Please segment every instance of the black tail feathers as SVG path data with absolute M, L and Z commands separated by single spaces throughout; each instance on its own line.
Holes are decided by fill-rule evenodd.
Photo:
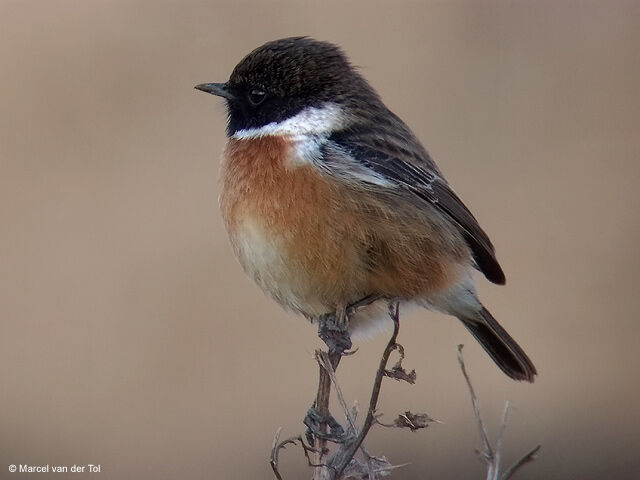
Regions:
M 504 373 L 515 380 L 533 382 L 537 372 L 535 367 L 524 351 L 483 306 L 474 318 L 459 318 L 465 326 Z

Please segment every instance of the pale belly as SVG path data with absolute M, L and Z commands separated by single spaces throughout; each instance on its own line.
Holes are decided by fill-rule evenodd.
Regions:
M 245 216 L 230 234 L 234 251 L 245 272 L 269 295 L 285 307 L 312 318 L 334 310 L 339 303 L 352 303 L 367 295 L 366 279 L 362 268 L 359 268 L 359 253 L 352 248 L 342 248 L 341 252 L 337 244 L 334 249 L 330 244 L 337 241 L 343 245 L 354 245 L 346 239 L 337 240 L 335 234 L 324 239 L 324 250 L 314 249 L 313 244 L 304 249 L 303 240 L 295 228 L 287 232 L 277 233 L 267 227 L 258 219 Z M 327 233 L 319 230 L 316 235 L 321 236 Z
M 255 220 L 247 219 L 237 227 L 232 239 L 236 255 L 247 274 L 270 296 L 287 309 L 300 313 L 313 322 L 322 314 L 335 311 L 337 303 L 350 304 L 366 296 L 365 289 L 352 288 L 362 279 L 353 278 L 346 282 L 338 280 L 331 284 L 318 280 L 314 271 L 305 270 L 296 260 L 288 257 L 287 238 L 270 235 Z M 354 341 L 370 337 L 391 327 L 392 323 L 388 315 L 388 301 L 381 300 L 357 312 L 350 319 L 349 330 Z
M 293 266 L 292 261 L 287 254 L 287 242 L 285 238 L 271 233 L 267 233 L 257 220 L 250 218 L 246 218 L 241 221 L 232 235 L 234 248 L 237 257 L 246 273 L 268 294 L 284 306 L 307 315 L 323 311 L 325 307 L 306 286 L 309 282 L 305 275 Z

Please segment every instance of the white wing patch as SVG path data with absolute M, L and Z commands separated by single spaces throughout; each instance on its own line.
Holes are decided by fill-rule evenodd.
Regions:
M 338 145 L 334 143 L 330 143 L 326 147 L 322 161 L 317 163 L 318 168 L 346 183 L 350 183 L 361 188 L 369 186 L 374 186 L 386 188 L 397 188 L 397 184 L 379 173 L 368 167 L 362 162 L 355 158 Z

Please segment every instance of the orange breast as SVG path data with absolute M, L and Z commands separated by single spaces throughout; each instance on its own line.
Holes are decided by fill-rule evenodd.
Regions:
M 313 166 L 291 165 L 292 145 L 283 137 L 264 137 L 259 139 L 243 140 L 231 139 L 226 147 L 222 172 L 221 208 L 234 250 L 245 270 L 264 290 L 284 305 L 310 316 L 326 313 L 340 301 L 352 301 L 366 294 L 366 271 L 362 254 L 366 233 L 361 221 L 348 210 L 336 187 L 321 176 Z
M 259 139 L 243 140 L 231 139 L 225 151 L 222 172 L 221 208 L 234 250 L 245 270 L 263 289 L 283 305 L 309 316 L 315 316 L 332 310 L 340 303 L 351 303 L 371 293 L 422 299 L 450 287 L 470 266 L 469 250 L 458 232 L 426 205 L 417 205 L 396 195 L 386 199 L 366 191 L 358 192 L 326 179 L 313 166 L 292 162 L 293 148 L 291 143 L 284 137 L 264 137 Z

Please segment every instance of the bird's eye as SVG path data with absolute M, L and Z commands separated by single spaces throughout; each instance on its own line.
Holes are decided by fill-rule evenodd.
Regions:
M 253 106 L 257 106 L 263 102 L 267 96 L 265 91 L 260 89 L 251 89 L 253 90 L 249 91 L 247 96 L 249 101 Z

